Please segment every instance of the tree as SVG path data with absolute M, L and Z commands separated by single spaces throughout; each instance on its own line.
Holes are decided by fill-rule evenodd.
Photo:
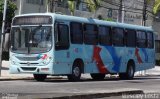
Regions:
M 6 16 L 6 22 L 10 24 L 12 21 L 12 19 L 15 15 L 15 13 L 14 13 L 17 8 L 16 4 L 10 0 L 8 0 L 7 3 L 7 9 L 6 13 L 7 11 Z M 4 0 L 0 0 L 0 26 L 2 26 L 3 14 L 4 4 Z
M 160 0 L 155 0 L 155 3 L 153 9 L 153 13 L 156 14 L 159 10 L 160 12 Z
M 100 5 L 100 1 L 102 0 L 84 0 L 84 4 L 85 2 L 87 6 L 91 12 L 97 11 L 96 10 Z M 78 5 L 80 4 L 82 0 L 68 0 L 68 5 L 71 12 L 71 15 L 74 15 L 74 12 L 76 8 L 76 6 L 80 6 Z

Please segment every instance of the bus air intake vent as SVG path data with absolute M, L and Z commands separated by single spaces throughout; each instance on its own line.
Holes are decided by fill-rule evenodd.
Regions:
M 40 60 L 36 57 L 19 57 L 17 56 L 15 57 L 22 61 L 37 61 Z
M 36 65 L 40 63 L 38 63 L 29 63 L 31 65 Z M 20 63 L 20 64 L 24 65 L 28 65 L 28 63 Z
M 36 67 L 22 67 L 20 68 L 24 71 L 35 71 L 36 69 Z

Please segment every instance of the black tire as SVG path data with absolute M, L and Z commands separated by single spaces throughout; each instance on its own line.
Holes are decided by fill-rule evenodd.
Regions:
M 72 74 L 68 75 L 67 76 L 69 81 L 80 81 L 82 71 L 81 66 L 79 63 L 80 62 L 75 62 L 72 67 Z
M 130 80 L 134 78 L 135 68 L 134 67 L 134 63 L 130 63 L 132 62 L 128 63 L 126 73 L 119 73 L 120 80 L 121 79 L 126 80 Z
M 97 80 L 104 80 L 105 76 L 105 74 L 90 74 L 92 78 L 92 79 Z
M 47 77 L 47 75 L 45 74 L 33 74 L 35 80 L 38 81 L 44 81 Z

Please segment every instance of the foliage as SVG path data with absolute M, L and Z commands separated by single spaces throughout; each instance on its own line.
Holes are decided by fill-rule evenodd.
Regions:
M 100 1 L 102 0 L 84 0 L 85 1 L 82 3 L 86 3 L 87 6 L 91 12 L 94 12 L 100 5 Z M 68 5 L 72 15 L 73 15 L 77 5 L 78 7 L 81 2 L 81 0 L 68 0 Z
M 114 22 L 115 21 L 111 18 L 107 18 L 103 20 L 108 21 Z
M 7 7 L 6 20 L 7 23 L 11 23 L 13 16 L 14 18 L 15 13 L 14 13 L 17 8 L 16 4 L 13 2 L 9 0 L 7 2 Z M 4 4 L 4 0 L 0 0 L 0 26 L 2 26 L 3 14 Z
M 156 14 L 159 10 L 160 12 L 160 0 L 155 0 L 155 2 L 153 10 L 154 14 Z

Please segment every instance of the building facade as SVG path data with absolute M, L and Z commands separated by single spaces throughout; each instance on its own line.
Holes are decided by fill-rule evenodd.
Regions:
M 14 0 L 14 1 L 17 5 L 18 9 L 15 13 L 17 16 L 17 14 L 36 13 L 44 13 L 48 11 L 60 13 L 70 15 L 70 11 L 68 9 L 67 0 L 52 0 L 49 5 L 48 3 L 47 0 Z M 86 17 L 98 18 L 100 16 L 104 19 L 108 20 L 115 21 L 117 22 L 119 17 L 118 17 L 120 9 L 121 0 L 102 0 L 99 9 L 96 10 L 96 12 L 89 12 L 88 7 L 87 9 L 87 4 L 82 0 L 82 1 L 76 9 L 74 13 L 75 16 Z M 131 24 L 142 25 L 143 14 L 144 0 L 122 0 L 122 22 Z M 152 25 L 152 21 L 153 19 L 151 13 L 147 13 L 147 17 L 146 24 L 147 26 L 151 26 Z M 147 10 L 149 11 L 153 10 L 152 9 L 153 2 L 149 4 L 148 3 Z M 47 3 L 48 5 L 47 7 Z
M 160 60 L 160 30 L 159 26 L 160 22 L 160 13 L 156 16 L 159 18 L 154 18 L 154 16 L 152 13 L 152 9 L 154 4 L 154 0 L 150 2 L 147 4 L 146 9 L 144 9 L 145 5 L 144 0 L 102 0 L 101 3 L 100 7 L 94 12 L 89 12 L 87 5 L 84 1 L 85 0 L 81 0 L 82 2 L 78 5 L 80 6 L 76 6 L 76 11 L 75 9 L 74 15 L 77 16 L 89 18 L 91 17 L 94 18 L 98 18 L 100 17 L 106 20 L 118 22 L 119 19 L 121 18 L 122 22 L 130 24 L 141 25 L 143 25 L 143 21 L 144 15 L 145 14 L 146 22 L 145 26 L 152 26 L 156 33 L 157 33 L 156 38 L 156 54 L 156 59 L 159 60 Z M 71 14 L 69 9 L 68 8 L 67 0 L 53 0 L 49 3 L 48 4 L 47 0 L 13 0 L 16 4 L 18 8 L 18 9 L 15 13 L 16 15 L 20 14 L 33 13 L 40 13 L 53 12 L 65 14 L 69 15 Z M 121 15 L 122 17 L 119 17 L 119 12 L 121 12 Z M 146 10 L 146 13 L 143 11 Z

